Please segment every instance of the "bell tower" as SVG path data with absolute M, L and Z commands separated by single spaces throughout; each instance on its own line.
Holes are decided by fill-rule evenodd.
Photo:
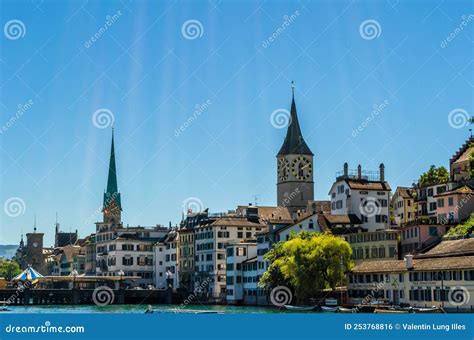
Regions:
M 294 94 L 294 84 L 292 81 L 292 100 L 290 114 L 290 118 L 285 139 L 281 148 L 277 155 L 277 202 L 279 206 L 286 207 L 293 213 L 300 209 L 306 208 L 307 202 L 314 199 L 313 164 L 313 154 L 307 145 L 302 135 L 298 120 Z

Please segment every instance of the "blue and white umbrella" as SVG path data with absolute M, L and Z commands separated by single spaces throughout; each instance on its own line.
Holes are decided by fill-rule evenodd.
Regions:
M 27 268 L 21 273 L 14 278 L 13 277 L 13 281 L 34 281 L 38 279 L 44 277 L 30 266 Z

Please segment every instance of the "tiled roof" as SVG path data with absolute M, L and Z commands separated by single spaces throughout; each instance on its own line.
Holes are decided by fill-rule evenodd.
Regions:
M 474 256 L 460 256 L 456 257 L 445 257 L 433 258 L 413 259 L 413 267 L 412 271 L 431 271 L 447 269 L 463 269 L 474 268 Z M 371 260 L 369 261 L 364 261 L 358 264 L 352 269 L 352 273 L 389 273 L 405 271 L 407 270 L 404 260 L 385 260 L 377 261 Z
M 362 222 L 357 215 L 353 214 L 343 215 L 339 215 L 323 214 L 324 218 L 332 225 L 337 224 L 361 224 Z
M 450 164 L 452 164 L 458 161 L 464 157 L 465 157 L 466 153 L 467 150 L 471 149 L 470 145 L 474 142 L 474 137 L 470 137 L 461 147 L 453 156 L 450 160 Z
M 474 190 L 470 187 L 466 185 L 450 191 L 447 191 L 443 193 L 436 195 L 435 197 L 452 195 L 455 194 L 473 194 L 474 192 Z
M 250 221 L 247 218 L 243 217 L 220 217 L 210 225 L 217 226 L 232 226 L 253 227 L 262 227 L 263 225 L 259 223 Z
M 474 238 L 468 238 L 470 239 L 448 240 L 442 241 L 441 243 L 426 253 L 421 255 L 418 255 L 417 258 L 436 257 L 442 256 L 457 255 L 474 255 Z
M 244 209 L 257 209 L 259 218 L 265 220 L 292 220 L 291 215 L 289 211 L 286 207 L 277 206 L 238 206 L 236 210 L 237 214 L 243 215 Z
M 411 188 L 405 187 L 397 187 L 397 190 L 399 194 L 402 198 L 413 198 L 414 196 L 415 190 Z
M 351 180 L 346 180 L 347 183 L 351 189 L 360 190 L 375 190 L 386 191 L 390 191 L 391 189 L 388 183 L 389 182 L 373 181 L 359 180 L 349 179 Z

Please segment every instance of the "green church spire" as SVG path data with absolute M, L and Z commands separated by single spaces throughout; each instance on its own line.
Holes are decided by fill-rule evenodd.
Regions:
M 114 138 L 114 130 L 112 127 L 112 137 L 110 158 L 107 185 L 107 189 L 104 195 L 104 210 L 108 206 L 114 201 L 121 210 L 121 201 L 120 194 L 118 191 L 117 178 L 115 157 Z

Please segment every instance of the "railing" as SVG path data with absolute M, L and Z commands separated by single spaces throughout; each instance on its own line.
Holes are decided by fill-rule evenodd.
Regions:
M 358 174 L 359 174 L 358 170 L 348 170 L 347 175 L 345 175 L 344 171 L 340 171 L 336 172 L 336 178 L 337 180 L 345 178 L 350 179 L 360 179 L 370 181 L 379 181 L 380 179 L 380 172 L 378 171 L 361 171 L 361 177 L 359 178 Z

